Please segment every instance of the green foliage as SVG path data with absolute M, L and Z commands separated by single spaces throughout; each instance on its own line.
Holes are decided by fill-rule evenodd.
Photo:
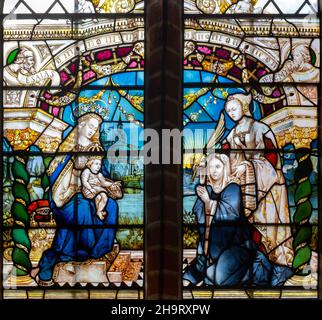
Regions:
M 7 65 L 9 65 L 14 62 L 19 52 L 19 48 L 16 49 L 12 50 L 14 51 L 11 51 L 7 58 Z
M 50 164 L 53 159 L 53 157 L 45 157 L 43 160 L 44 165 L 46 169 L 48 169 Z
M 312 65 L 315 65 L 317 60 L 316 55 L 313 49 L 311 48 L 310 47 L 310 51 L 311 61 Z
M 12 172 L 15 179 L 19 179 L 23 180 L 25 184 L 27 184 L 29 180 L 29 175 L 26 169 L 24 164 L 16 159 L 15 159 L 12 165 Z
M 309 246 L 308 245 L 296 251 L 295 256 L 293 262 L 293 269 L 296 270 L 297 270 L 302 266 L 309 262 L 311 258 L 311 250 Z
M 16 267 L 14 267 L 12 273 L 16 275 L 17 276 L 23 276 L 28 274 L 29 273 L 25 271 Z
M 301 180 L 304 178 L 305 178 L 309 177 L 312 172 L 313 168 L 313 165 L 310 156 L 308 156 L 310 152 L 310 150 L 303 149 L 299 149 L 297 153 L 296 154 L 296 158 L 298 162 L 299 165 L 295 173 L 295 180 L 299 182 Z
M 16 201 L 15 201 L 12 206 L 11 209 L 11 213 L 14 219 L 20 221 L 26 226 L 28 225 L 29 221 L 29 216 L 26 207 L 24 206 L 20 203 Z
M 120 245 L 121 248 L 123 249 L 142 250 L 143 248 L 143 229 L 132 229 L 128 230 L 124 229 L 120 229 L 117 233 L 116 236 L 117 240 Z
M 183 221 L 184 224 L 196 224 L 197 222 L 196 216 L 192 211 L 188 211 L 184 210 Z
M 20 228 L 18 229 L 13 229 L 12 232 L 12 238 L 15 243 L 19 243 L 21 245 L 25 247 L 30 251 L 31 247 L 31 243 L 29 239 L 28 235 L 25 229 Z
M 308 223 L 312 214 L 313 209 L 310 201 L 310 197 L 312 193 L 312 187 L 309 178 L 313 170 L 313 166 L 310 154 L 310 150 L 303 149 L 299 149 L 296 155 L 298 166 L 295 173 L 295 178 L 298 184 L 295 191 L 294 200 L 297 206 L 293 219 L 296 224 L 297 224 L 296 231 L 293 241 L 293 247 L 295 252 L 295 256 L 293 260 L 293 269 L 296 273 L 300 272 L 304 265 L 305 265 L 310 261 L 311 257 L 312 232 L 312 228 Z
M 27 204 L 29 204 L 30 200 L 29 194 L 27 190 L 25 185 L 21 183 L 16 181 L 13 186 L 12 192 L 13 190 L 13 196 L 17 199 L 21 199 Z
M 12 165 L 12 170 L 15 180 L 12 189 L 12 193 L 15 199 L 11 208 L 11 213 L 17 227 L 12 230 L 12 238 L 14 245 L 12 253 L 12 258 L 15 268 L 13 271 L 16 275 L 25 275 L 29 273 L 32 267 L 29 255 L 31 248 L 30 240 L 26 229 L 20 228 L 22 223 L 25 228 L 28 228 L 30 218 L 26 208 L 30 202 L 30 196 L 27 187 L 30 177 L 26 169 L 25 162 L 16 157 Z
M 121 225 L 139 225 L 143 224 L 143 217 L 129 217 L 124 214 L 119 216 L 118 223 Z
M 312 234 L 312 230 L 311 226 L 307 225 L 303 226 L 300 227 L 294 237 L 293 243 L 293 247 L 296 248 L 301 244 L 304 243 L 310 242 L 310 241 Z
M 29 254 L 22 249 L 17 247 L 14 247 L 12 253 L 12 258 L 16 267 L 19 266 L 23 266 L 28 271 L 30 271 L 32 267 L 29 257 Z
M 48 176 L 45 174 L 42 179 L 41 184 L 42 184 L 42 188 L 43 188 L 45 192 L 47 192 L 50 184 Z
M 50 187 L 50 182 L 48 177 L 47 172 L 46 172 L 49 167 L 50 164 L 53 158 L 54 157 L 46 157 L 43 159 L 43 163 L 44 165 L 46 170 L 43 177 L 42 176 L 41 184 L 44 191 L 43 199 L 49 200 L 49 196 L 48 192 Z
M 312 188 L 309 180 L 307 178 L 307 180 L 299 184 L 299 185 L 295 193 L 295 195 L 294 197 L 295 203 L 298 203 L 301 198 L 304 198 L 309 197 L 312 191 Z
M 296 211 L 294 215 L 294 222 L 298 224 L 300 222 L 310 218 L 312 211 L 312 205 L 310 201 L 308 200 L 306 200 L 306 201 L 298 205 Z

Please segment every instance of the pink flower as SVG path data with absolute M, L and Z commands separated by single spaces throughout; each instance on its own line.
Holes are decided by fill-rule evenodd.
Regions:
M 116 52 L 118 57 L 122 57 L 126 56 L 132 51 L 132 47 L 124 47 L 116 49 Z
M 60 74 L 61 79 L 62 83 L 66 82 L 68 80 L 68 76 L 66 72 L 62 71 Z
M 76 66 L 74 62 L 73 64 L 71 64 L 69 68 L 72 73 L 75 73 L 76 69 Z
M 94 77 L 95 77 L 96 74 L 91 70 L 91 71 L 86 72 L 83 77 L 84 81 L 86 81 Z
M 58 107 L 54 107 L 53 110 L 53 114 L 55 117 L 58 116 L 59 112 L 59 108 Z
M 129 68 L 133 68 L 137 67 L 137 62 L 133 61 L 129 64 Z
M 202 65 L 196 60 L 194 59 L 193 58 L 192 63 L 193 65 L 199 67 Z
M 212 50 L 205 46 L 200 46 L 196 49 L 198 49 L 198 51 L 207 55 L 210 55 L 212 52 Z
M 96 54 L 96 56 L 97 60 L 102 61 L 107 60 L 112 57 L 112 52 L 109 50 L 104 50 L 106 51 L 102 51 Z

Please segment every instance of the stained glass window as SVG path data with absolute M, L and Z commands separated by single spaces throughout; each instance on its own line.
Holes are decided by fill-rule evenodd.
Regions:
M 320 23 L 318 17 L 318 1 L 242 0 L 185 0 L 183 123 L 185 129 L 184 142 L 183 187 L 183 294 L 184 298 L 272 298 L 317 297 L 318 275 L 318 165 L 320 153 L 318 146 L 318 118 L 320 74 Z
M 144 174 L 143 161 L 136 152 L 142 147 L 133 136 L 142 132 L 144 123 L 144 0 L 75 0 L 6 0 L 3 4 L 3 41 L 1 45 L 4 89 L 2 93 L 3 139 L 3 252 L 3 295 L 4 299 L 17 298 L 64 299 L 68 298 L 105 299 L 126 298 L 143 299 L 143 271 Z
M 0 2 L 1 20 L 1 117 L 2 185 L 0 230 L 1 238 L 1 298 L 9 299 L 139 299 L 155 297 L 200 298 L 318 298 L 319 221 L 319 151 L 320 63 L 320 8 L 317 0 L 184 0 L 178 1 L 104 0 L 5 0 Z M 175 164 L 154 164 L 144 171 L 144 160 L 139 153 L 144 147 L 144 127 L 157 129 L 159 134 L 165 127 L 177 128 L 182 112 L 183 150 L 182 178 Z M 180 72 L 179 42 L 184 47 L 182 84 L 176 77 Z M 156 147 L 165 153 L 176 148 L 162 143 Z M 174 17 L 184 5 L 183 25 Z M 181 223 L 183 236 L 174 232 Z M 177 261 L 182 258 L 182 269 Z

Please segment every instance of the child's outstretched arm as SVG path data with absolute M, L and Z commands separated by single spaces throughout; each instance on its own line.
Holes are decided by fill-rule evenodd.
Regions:
M 99 173 L 98 176 L 99 179 L 102 187 L 110 187 L 114 182 L 114 181 L 107 178 L 102 175 L 104 174 Z

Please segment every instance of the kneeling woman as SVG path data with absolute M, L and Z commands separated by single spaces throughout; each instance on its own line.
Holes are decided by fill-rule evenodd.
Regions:
M 274 265 L 270 262 L 263 253 L 258 250 L 252 239 L 252 228 L 243 213 L 242 196 L 240 186 L 232 180 L 230 172 L 230 164 L 229 159 L 226 155 L 212 154 L 207 159 L 204 174 L 206 181 L 197 187 L 198 198 L 193 209 L 199 225 L 199 239 L 196 258 L 185 270 L 183 279 L 193 284 L 197 284 L 203 281 L 205 285 L 218 286 L 256 285 L 275 286 L 281 285 L 293 274 L 289 267 Z

